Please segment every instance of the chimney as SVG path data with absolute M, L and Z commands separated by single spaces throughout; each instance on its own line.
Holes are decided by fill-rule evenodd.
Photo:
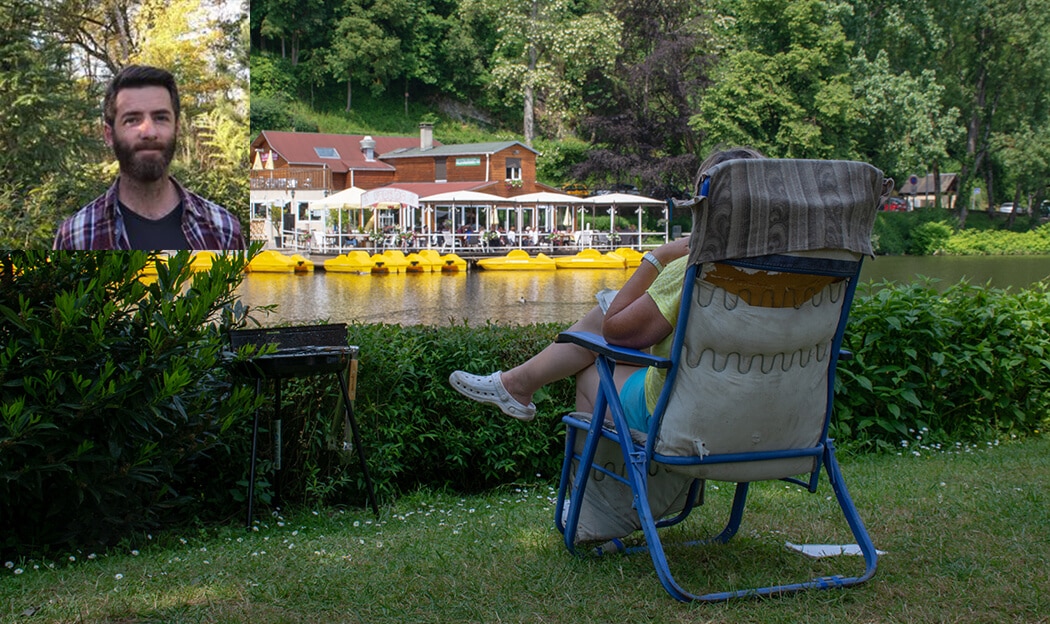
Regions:
M 375 160 L 375 154 L 374 152 L 376 143 L 372 136 L 369 135 L 364 137 L 360 142 L 361 149 L 365 156 L 366 161 L 371 162 Z
M 429 123 L 420 123 L 420 148 L 422 152 L 433 148 L 433 124 Z

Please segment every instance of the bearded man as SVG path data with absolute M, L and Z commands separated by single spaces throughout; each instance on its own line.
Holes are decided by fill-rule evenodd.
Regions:
M 123 69 L 111 81 L 103 102 L 104 137 L 119 162 L 119 176 L 107 192 L 61 223 L 54 240 L 54 249 L 73 250 L 108 249 L 172 250 L 181 249 L 210 250 L 243 249 L 245 245 L 238 219 L 224 208 L 189 191 L 168 174 L 178 135 L 180 106 L 177 87 L 172 73 L 160 68 L 133 65 Z

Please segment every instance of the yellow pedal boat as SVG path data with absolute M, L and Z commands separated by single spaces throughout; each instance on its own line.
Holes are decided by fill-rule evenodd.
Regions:
M 467 270 L 467 262 L 457 254 L 453 253 L 451 253 L 440 256 L 440 271 L 447 273 L 453 273 Z
M 410 253 L 405 257 L 409 265 L 405 268 L 406 272 L 415 272 L 420 273 L 436 271 L 441 264 L 441 256 L 435 251 L 428 248 L 417 253 Z
M 298 262 L 290 256 L 271 250 L 264 250 L 254 257 L 247 266 L 246 270 L 250 272 L 285 273 L 291 273 L 295 272 Z
M 295 272 L 311 272 L 314 270 L 315 266 L 313 262 L 300 254 L 294 254 L 289 257 L 295 262 L 294 269 Z
M 191 270 L 196 271 L 209 271 L 213 263 L 217 256 L 213 251 L 198 251 L 193 254 L 191 258 Z
M 557 266 L 554 260 L 542 253 L 538 253 L 535 257 L 531 257 L 525 250 L 516 249 L 510 251 L 506 256 L 482 259 L 477 261 L 478 266 L 487 270 L 555 270 Z
M 365 251 L 357 250 L 324 261 L 323 265 L 326 272 L 359 273 L 369 273 L 375 266 L 375 260 Z
M 643 253 L 631 248 L 617 248 L 613 253 L 624 257 L 625 259 L 627 268 L 637 268 L 642 261 Z
M 614 252 L 603 254 L 597 250 L 588 248 L 581 251 L 574 256 L 556 257 L 554 261 L 558 269 L 625 269 L 627 265 L 624 257 Z
M 397 273 L 404 272 L 408 266 L 408 262 L 404 254 L 399 250 L 388 250 L 381 253 L 377 253 L 372 256 L 374 264 L 370 273 L 377 274 Z

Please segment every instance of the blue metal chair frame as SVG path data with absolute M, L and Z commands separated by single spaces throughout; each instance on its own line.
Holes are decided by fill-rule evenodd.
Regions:
M 595 351 L 600 383 L 593 414 L 602 414 L 609 408 L 616 431 L 605 428 L 601 418 L 582 420 L 569 414 L 562 419 L 567 425 L 566 447 L 555 513 L 555 522 L 569 551 L 576 554 L 576 533 L 584 494 L 591 470 L 595 470 L 631 488 L 647 545 L 624 549 L 628 553 L 649 551 L 661 583 L 670 595 L 680 601 L 720 602 L 736 598 L 778 595 L 810 589 L 825 589 L 855 585 L 871 579 L 876 571 L 878 555 L 846 487 L 828 431 L 833 406 L 834 374 L 837 361 L 850 356 L 840 349 L 862 262 L 773 255 L 725 262 L 739 267 L 837 277 L 848 280 L 844 302 L 832 344 L 827 387 L 827 405 L 819 444 L 810 448 L 688 457 L 668 457 L 655 452 L 655 442 L 680 364 L 686 325 L 699 265 L 690 266 L 686 275 L 679 318 L 670 359 L 656 357 L 644 352 L 611 345 L 598 335 L 584 332 L 562 332 L 556 341 L 576 344 Z M 678 584 L 671 573 L 658 529 L 679 523 L 687 517 L 694 506 L 703 483 L 699 480 L 694 481 L 684 509 L 673 518 L 657 519 L 653 517 L 648 498 L 648 467 L 651 461 L 672 465 L 748 462 L 802 456 L 816 457 L 815 468 L 807 480 L 792 478 L 781 479 L 816 493 L 821 467 L 825 470 L 839 506 L 863 555 L 866 570 L 858 577 L 828 576 L 797 583 L 703 594 L 691 593 Z M 666 384 L 653 414 L 645 445 L 632 441 L 613 378 L 615 362 L 668 369 Z M 717 537 L 688 544 L 726 543 L 737 533 L 742 519 L 750 483 L 737 483 L 728 522 Z M 619 444 L 629 473 L 623 477 L 593 463 L 600 436 Z M 581 432 L 587 435 L 581 453 L 575 453 L 576 438 Z M 573 460 L 578 462 L 575 478 L 569 488 Z M 706 182 L 701 194 L 707 192 Z

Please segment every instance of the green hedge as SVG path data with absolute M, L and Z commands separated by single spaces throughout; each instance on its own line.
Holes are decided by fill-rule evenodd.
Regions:
M 1045 427 L 1050 413 L 1050 292 L 1042 284 L 1016 293 L 961 283 L 940 292 L 929 283 L 895 286 L 885 284 L 863 285 L 853 308 L 843 345 L 855 355 L 839 367 L 834 435 L 849 447 L 893 449 L 912 442 L 947 443 L 987 440 L 1004 435 L 1024 435 Z
M 1050 295 L 1041 286 L 1016 293 L 961 284 L 941 292 L 930 285 L 892 286 L 884 284 L 866 288 L 856 300 L 845 344 L 856 356 L 841 365 L 836 395 L 837 416 L 832 433 L 840 447 L 853 451 L 894 450 L 913 443 L 976 442 L 1010 434 L 1025 435 L 1046 426 L 1050 408 Z M 422 485 L 472 491 L 536 474 L 555 476 L 563 440 L 559 419 L 574 403 L 574 385 L 567 380 L 553 385 L 536 397 L 540 415 L 531 423 L 519 423 L 490 408 L 464 399 L 447 385 L 448 373 L 458 368 L 481 374 L 515 365 L 545 346 L 562 327 L 550 325 L 515 327 L 492 326 L 402 327 L 391 325 L 351 325 L 349 341 L 362 347 L 356 411 L 366 433 L 371 471 L 383 495 L 390 496 Z M 299 502 L 363 500 L 360 478 L 349 457 L 332 473 L 326 473 L 335 463 L 310 458 L 328 456 L 341 442 L 341 428 L 329 426 L 325 432 L 304 424 L 311 432 L 300 436 L 299 460 L 311 477 L 295 492 Z M 327 396 L 327 402 L 305 410 L 304 423 L 332 422 L 338 416 L 335 386 L 325 381 L 302 386 L 289 405 Z
M 1038 218 L 1023 216 L 1015 217 L 1012 223 L 1005 216 L 981 211 L 968 213 L 966 229 L 958 230 L 958 215 L 953 211 L 931 208 L 923 208 L 910 212 L 878 212 L 874 226 L 873 239 L 876 252 L 882 255 L 932 255 L 936 254 L 959 255 L 1037 255 L 1050 254 L 1050 224 L 1041 224 Z

